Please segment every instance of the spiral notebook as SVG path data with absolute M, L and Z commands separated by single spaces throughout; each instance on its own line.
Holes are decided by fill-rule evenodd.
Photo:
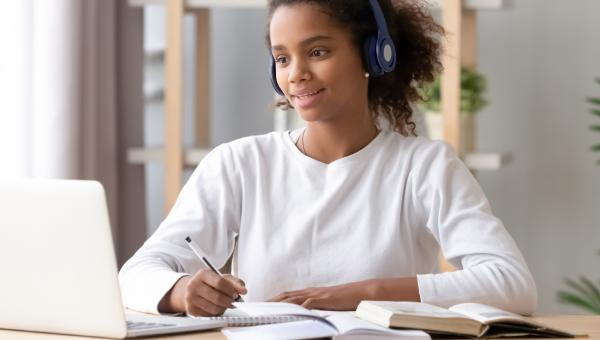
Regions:
M 316 319 L 317 315 L 305 309 L 295 305 L 287 306 L 282 306 L 278 304 L 273 305 L 269 304 L 241 304 L 242 308 L 227 309 L 222 316 L 212 317 L 200 317 L 203 319 L 214 321 L 222 321 L 226 322 L 228 327 L 235 327 L 252 326 L 282 323 L 312 319 Z M 247 306 L 252 305 L 249 310 Z M 265 306 L 272 306 L 266 309 Z M 276 310 L 273 308 L 277 306 Z

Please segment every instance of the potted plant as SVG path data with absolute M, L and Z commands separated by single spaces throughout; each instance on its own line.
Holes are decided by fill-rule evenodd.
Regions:
M 460 95 L 461 131 L 476 131 L 473 129 L 475 122 L 474 115 L 488 105 L 488 101 L 484 97 L 487 86 L 487 82 L 483 75 L 473 70 L 463 67 L 461 70 L 461 77 L 460 82 L 461 86 Z M 441 78 L 439 75 L 433 82 L 423 86 L 420 90 L 420 94 L 424 100 L 421 105 L 421 109 L 425 112 L 425 120 L 427 127 L 428 134 L 431 139 L 442 139 L 443 129 L 443 121 L 441 113 Z M 464 151 L 466 146 L 472 143 L 468 138 L 472 136 L 463 135 L 461 142 Z
M 557 293 L 558 302 L 575 306 L 595 314 L 600 314 L 600 280 L 597 285 L 585 276 L 581 276 L 578 280 L 568 279 L 570 278 L 565 279 L 565 283 L 570 289 L 569 291 L 565 290 L 562 290 Z M 598 254 L 600 254 L 599 250 Z
M 587 98 L 588 103 L 589 103 L 593 105 L 591 109 L 590 108 L 590 113 L 598 117 L 600 117 L 600 98 L 598 97 L 594 97 L 590 98 Z M 600 132 L 600 125 L 596 124 L 590 126 L 590 129 L 594 131 Z M 591 148 L 592 151 L 600 151 L 600 144 L 597 144 L 593 146 Z M 596 78 L 596 82 L 600 85 L 600 78 Z M 600 160 L 598 160 L 596 164 L 600 165 Z

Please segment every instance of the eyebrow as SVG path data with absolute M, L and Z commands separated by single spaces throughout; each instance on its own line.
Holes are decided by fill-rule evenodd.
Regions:
M 331 37 L 322 35 L 317 35 L 312 37 L 311 37 L 304 40 L 300 43 L 301 46 L 305 46 L 320 40 L 328 40 L 332 39 Z M 285 47 L 282 45 L 275 45 L 271 47 L 272 52 L 273 51 L 278 51 L 285 50 Z

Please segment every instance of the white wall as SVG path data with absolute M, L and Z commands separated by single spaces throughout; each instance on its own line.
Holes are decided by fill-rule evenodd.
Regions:
M 537 281 L 540 294 L 539 312 L 577 312 L 555 303 L 555 293 L 560 288 L 564 277 L 586 274 L 595 279 L 600 278 L 600 256 L 595 255 L 600 246 L 600 167 L 594 164 L 600 156 L 589 151 L 589 146 L 600 141 L 599 135 L 587 129 L 594 119 L 588 112 L 583 98 L 595 94 L 600 95 L 600 86 L 595 85 L 592 78 L 600 76 L 600 22 L 597 18 L 600 11 L 600 0 L 513 0 L 508 8 L 500 11 L 488 11 L 479 13 L 480 53 L 480 69 L 489 80 L 491 105 L 479 115 L 479 150 L 484 151 L 510 151 L 513 155 L 513 162 L 498 172 L 479 172 L 479 178 L 496 214 L 501 217 L 521 248 Z M 212 57 L 212 143 L 216 144 L 247 135 L 271 131 L 274 117 L 268 111 L 271 93 L 266 76 L 266 50 L 263 43 L 266 16 L 264 10 L 216 10 L 213 16 Z M 158 165 L 149 183 L 149 230 L 154 230 L 162 217 L 162 179 Z M 161 119 L 155 117 L 146 130 L 158 143 L 162 138 Z M 193 84 L 186 80 L 188 99 L 193 93 Z M 193 64 L 186 60 L 186 74 L 193 74 Z M 187 115 L 191 116 L 191 103 L 189 98 L 186 104 Z M 188 45 L 194 42 L 189 37 L 192 30 L 188 27 Z
M 597 281 L 600 276 L 600 256 L 596 255 L 600 245 L 600 166 L 594 165 L 600 154 L 588 151 L 590 146 L 600 142 L 600 135 L 587 129 L 595 118 L 587 112 L 589 107 L 584 100 L 585 96 L 600 95 L 600 87 L 592 80 L 600 75 L 600 21 L 596 18 L 600 10 L 600 0 L 513 0 L 507 9 L 500 11 L 481 12 L 479 16 L 480 60 L 479 69 L 487 76 L 490 86 L 491 106 L 479 115 L 479 149 L 485 151 L 511 151 L 514 157 L 510 165 L 498 172 L 480 172 L 479 179 L 497 215 L 501 217 L 521 248 L 537 281 L 540 295 L 539 310 L 543 312 L 573 312 L 578 311 L 556 303 L 556 290 L 564 288 L 563 277 L 585 274 Z

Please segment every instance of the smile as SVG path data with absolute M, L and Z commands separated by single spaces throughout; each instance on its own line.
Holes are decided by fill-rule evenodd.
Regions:
M 295 95 L 293 96 L 301 100 L 309 98 L 318 94 L 324 90 L 322 89 L 311 92 L 299 95 Z

